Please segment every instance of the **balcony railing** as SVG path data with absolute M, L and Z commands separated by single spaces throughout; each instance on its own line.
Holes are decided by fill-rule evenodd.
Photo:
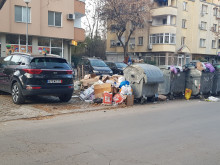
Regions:
M 177 8 L 175 7 L 165 6 L 167 7 L 156 8 L 152 10 L 152 15 L 154 18 L 154 16 L 169 15 L 177 15 Z
M 74 7 L 74 12 L 77 13 L 85 14 L 85 2 L 77 0 L 73 1 L 75 2 Z
M 79 41 L 77 42 L 81 42 L 85 40 L 85 30 L 81 28 L 76 28 L 75 26 L 74 31 L 74 40 Z

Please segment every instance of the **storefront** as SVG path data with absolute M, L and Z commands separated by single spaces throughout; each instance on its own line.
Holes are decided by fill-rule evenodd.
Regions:
M 71 61 L 70 42 L 71 41 L 63 39 L 55 38 L 43 37 L 33 36 L 29 36 L 28 39 L 28 53 L 35 54 L 51 54 L 58 55 L 62 57 L 68 59 L 66 60 Z M 0 40 L 1 46 L 0 48 L 1 56 L 6 56 L 16 52 L 21 52 L 26 53 L 26 37 L 25 35 L 11 34 L 2 34 L 4 33 L 0 34 Z

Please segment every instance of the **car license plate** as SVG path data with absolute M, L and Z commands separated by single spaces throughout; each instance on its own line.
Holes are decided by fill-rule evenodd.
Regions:
M 47 80 L 47 83 L 62 83 L 62 80 Z

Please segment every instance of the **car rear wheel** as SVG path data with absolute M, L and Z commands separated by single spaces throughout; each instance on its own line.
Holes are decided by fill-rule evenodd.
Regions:
M 22 94 L 20 85 L 16 82 L 16 83 L 13 84 L 12 89 L 12 99 L 15 104 L 21 104 L 25 102 L 25 100 Z
M 59 97 L 60 101 L 62 102 L 66 102 L 70 101 L 72 97 L 72 93 L 70 94 L 64 94 L 60 96 Z

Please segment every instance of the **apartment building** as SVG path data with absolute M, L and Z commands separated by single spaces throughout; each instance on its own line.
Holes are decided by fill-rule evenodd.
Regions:
M 149 20 L 141 27 L 139 27 L 131 37 L 128 49 L 129 55 L 135 58 L 142 58 L 146 61 L 158 65 L 177 65 L 181 66 L 187 63 L 191 60 L 207 60 L 211 62 L 215 60 L 220 60 L 220 56 L 219 36 L 217 35 L 219 31 L 219 6 L 220 2 L 217 0 L 154 0 L 154 6 L 152 10 L 152 15 L 151 20 Z M 107 37 L 107 52 L 106 52 L 108 60 L 117 61 L 123 61 L 123 50 L 120 45 L 114 32 L 108 30 Z M 126 32 L 124 36 L 126 38 Z
M 70 47 L 74 41 L 80 42 L 85 40 L 85 32 L 81 25 L 81 19 L 85 14 L 85 0 L 32 0 L 28 5 L 28 12 L 24 0 L 1 0 L 2 4 L 2 8 L 0 10 L 0 56 L 4 57 L 14 52 L 26 52 L 26 23 L 28 19 L 28 52 L 34 54 L 55 54 L 65 58 L 69 61 L 71 61 L 71 51 Z

